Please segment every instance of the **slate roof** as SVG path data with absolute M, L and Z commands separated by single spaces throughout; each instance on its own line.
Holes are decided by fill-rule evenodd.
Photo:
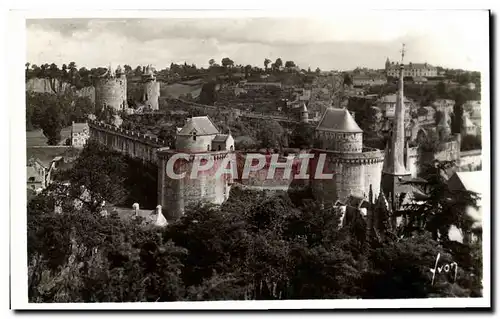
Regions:
M 228 139 L 229 135 L 227 134 L 219 134 L 215 136 L 215 138 L 211 141 L 216 142 L 224 142 Z
M 191 135 L 195 130 L 197 135 L 214 135 L 219 133 L 219 131 L 210 119 L 206 116 L 200 116 L 198 117 L 194 117 L 190 118 L 184 126 L 178 133 L 178 135 Z
M 322 131 L 342 132 L 355 133 L 361 133 L 363 132 L 351 115 L 347 109 L 340 109 L 328 108 L 323 115 L 316 129 Z

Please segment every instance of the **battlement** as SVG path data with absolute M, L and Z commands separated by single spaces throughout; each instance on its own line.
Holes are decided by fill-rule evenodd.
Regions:
M 383 150 L 377 149 L 375 148 L 363 147 L 362 152 L 356 153 L 341 153 L 330 150 L 318 149 L 312 149 L 311 152 L 318 154 L 324 153 L 328 155 L 327 157 L 333 162 L 357 164 L 369 164 L 374 163 L 383 162 L 385 154 Z
M 168 147 L 168 144 L 164 140 L 152 137 L 148 135 L 142 134 L 138 132 L 130 131 L 97 121 L 90 120 L 88 123 L 90 128 L 95 130 L 107 132 L 113 134 L 122 136 L 133 140 L 141 142 L 145 144 L 159 148 L 164 147 Z

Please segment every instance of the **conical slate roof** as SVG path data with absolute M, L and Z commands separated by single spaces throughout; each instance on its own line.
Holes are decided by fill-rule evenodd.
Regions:
M 323 115 L 316 129 L 316 130 L 338 132 L 357 133 L 361 133 L 363 132 L 351 115 L 347 109 L 342 109 L 328 108 Z

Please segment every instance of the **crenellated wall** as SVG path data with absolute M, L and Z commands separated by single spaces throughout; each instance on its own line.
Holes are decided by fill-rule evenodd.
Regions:
M 131 157 L 140 159 L 146 162 L 157 163 L 157 157 L 156 150 L 162 147 L 167 147 L 167 143 L 165 141 L 135 132 L 126 130 L 95 121 L 89 121 L 90 138 L 95 140 L 101 144 L 105 145 L 114 150 Z
M 310 167 L 311 185 L 317 199 L 325 203 L 333 203 L 337 200 L 345 200 L 350 194 L 367 198 L 370 190 L 370 184 L 374 194 L 378 194 L 380 189 L 382 166 L 383 168 L 384 154 L 383 150 L 364 148 L 362 153 L 338 153 L 319 149 L 315 149 L 311 151 L 315 156 L 310 162 Z M 333 174 L 333 179 L 315 179 L 317 167 L 319 169 L 318 162 L 320 154 L 325 154 L 326 158 L 323 171 L 324 174 Z

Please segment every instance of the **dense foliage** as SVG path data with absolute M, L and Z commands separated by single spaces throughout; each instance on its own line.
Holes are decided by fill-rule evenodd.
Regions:
M 434 240 L 424 229 L 398 239 L 371 240 L 366 231 L 366 223 L 361 216 L 350 217 L 350 222 L 340 229 L 343 214 L 334 207 L 326 208 L 319 206 L 310 191 L 270 192 L 255 192 L 236 187 L 231 190 L 231 196 L 222 206 L 200 205 L 188 208 L 185 216 L 163 228 L 141 225 L 139 221 L 118 215 L 100 216 L 93 206 L 84 205 L 79 211 L 68 201 L 62 201 L 55 191 L 48 190 L 30 201 L 28 208 L 29 297 L 31 302 L 83 302 L 205 300 L 314 299 L 339 298 L 418 298 L 436 296 L 477 296 L 481 294 L 480 282 L 476 278 L 480 276 L 480 248 L 473 245 L 457 245 L 444 239 Z M 124 165 L 101 149 L 87 148 L 70 174 L 73 187 L 85 185 L 98 200 L 119 197 L 120 171 Z M 457 279 L 443 274 L 438 275 L 432 284 L 430 270 L 439 252 L 443 262 L 458 261 L 459 267 Z M 55 202 L 62 203 L 62 214 L 54 214 Z
M 91 101 L 86 97 L 80 97 L 69 94 L 58 95 L 47 93 L 34 93 L 26 92 L 26 126 L 27 130 L 38 129 L 42 129 L 44 135 L 47 137 L 49 145 L 57 145 L 61 140 L 61 130 L 66 126 L 71 125 L 72 121 L 77 122 L 82 122 L 86 121 L 88 115 L 93 112 L 93 106 Z

